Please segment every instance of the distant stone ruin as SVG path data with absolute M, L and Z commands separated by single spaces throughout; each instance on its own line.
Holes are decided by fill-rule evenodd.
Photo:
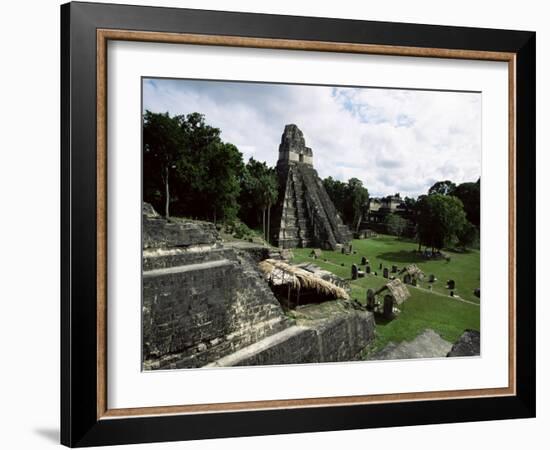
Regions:
M 285 125 L 279 149 L 279 158 L 277 164 L 277 171 L 280 189 L 278 202 L 274 210 L 272 242 L 282 248 L 307 247 L 317 247 L 334 250 L 349 242 L 352 238 L 352 234 L 348 228 L 342 221 L 313 166 L 313 154 L 311 148 L 306 147 L 305 140 L 302 132 L 295 124 Z

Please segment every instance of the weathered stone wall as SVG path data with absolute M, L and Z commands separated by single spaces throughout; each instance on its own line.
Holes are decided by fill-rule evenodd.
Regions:
M 304 137 L 302 132 L 295 124 L 290 124 L 285 126 L 281 141 L 279 148 L 279 161 L 285 161 L 300 162 L 304 164 L 311 165 L 313 164 L 313 154 L 311 148 L 306 147 Z
M 272 241 L 282 248 L 304 247 L 313 246 L 334 249 L 340 244 L 344 244 L 350 241 L 352 236 L 348 228 L 342 221 L 312 164 L 312 152 L 310 148 L 306 147 L 302 132 L 294 125 L 287 125 L 283 134 L 279 150 L 279 160 L 277 164 L 277 170 L 279 181 L 279 199 L 274 209 Z
M 143 218 L 144 249 L 143 254 L 143 290 L 142 313 L 143 335 L 143 369 L 199 367 L 284 329 L 291 325 L 291 321 L 284 315 L 280 305 L 257 269 L 253 257 L 258 257 L 262 250 L 231 248 L 223 247 L 213 224 L 179 220 L 168 220 L 146 213 Z
M 464 331 L 460 337 L 453 345 L 447 356 L 449 357 L 480 356 L 480 332 L 476 330 L 471 330 L 469 329 Z
M 358 355 L 374 338 L 375 321 L 372 313 L 364 311 L 355 311 L 352 313 L 332 316 L 330 320 L 323 320 L 313 326 L 319 340 L 319 362 L 342 361 L 348 361 L 356 359 Z
M 278 303 L 264 283 L 253 271 L 242 270 L 246 262 L 223 259 L 143 272 L 143 324 L 144 356 L 147 368 L 167 368 L 198 367 L 285 328 L 289 324 Z
M 214 362 L 208 366 L 215 367 L 288 364 L 351 361 L 357 359 L 364 348 L 374 340 L 375 323 L 373 314 L 364 310 L 351 307 L 349 303 L 337 301 L 332 301 L 317 305 L 308 305 L 300 309 L 297 315 L 297 324 L 265 339 Z
M 257 261 L 269 255 L 269 249 L 243 243 L 223 245 L 213 224 L 181 220 L 165 220 L 144 207 L 143 224 L 144 245 L 143 254 L 143 297 L 142 302 L 143 370 L 201 367 L 207 365 L 242 365 L 306 363 L 353 360 L 374 337 L 374 321 L 371 313 L 355 308 L 351 304 L 338 301 L 300 307 L 293 318 L 287 317 L 257 267 Z
M 258 262 L 262 261 L 271 257 L 273 248 L 263 245 L 257 244 L 241 241 L 232 241 L 234 242 L 229 242 L 223 245 L 227 248 L 233 249 L 243 254 L 247 254 L 254 262 Z
M 274 210 L 274 223 L 272 240 L 281 248 L 307 247 L 314 246 L 329 249 L 335 249 L 340 244 L 344 244 L 352 240 L 352 235 L 348 228 L 342 221 L 314 168 L 304 164 L 292 164 L 284 163 L 277 166 L 280 187 L 279 201 Z
M 158 216 L 144 215 L 143 216 L 143 226 L 142 239 L 143 249 L 158 248 L 186 248 L 199 245 L 214 245 L 221 241 L 213 223 L 205 222 L 201 222 L 172 218 L 168 220 Z

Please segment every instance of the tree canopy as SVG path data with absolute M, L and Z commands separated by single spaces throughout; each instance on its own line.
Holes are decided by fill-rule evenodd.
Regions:
M 454 190 L 456 187 L 455 183 L 449 180 L 444 180 L 446 181 L 440 181 L 436 182 L 433 186 L 431 186 L 428 192 L 428 195 L 438 194 L 445 195 L 451 195 Z
M 419 243 L 435 249 L 441 249 L 457 240 L 459 234 L 467 224 L 466 216 L 462 203 L 457 197 L 439 194 L 432 194 L 418 198 L 418 208 L 419 212 L 417 221 Z
M 416 206 L 417 200 L 411 197 L 405 196 L 405 199 L 404 197 L 403 202 L 408 210 L 415 210 Z
M 480 178 L 475 183 L 471 182 L 466 182 L 458 185 L 451 194 L 457 197 L 462 201 L 469 222 L 479 228 L 480 224 Z
M 241 186 L 240 193 L 239 202 L 241 209 L 240 217 L 245 223 L 251 227 L 258 227 L 261 223 L 264 235 L 267 241 L 269 237 L 270 219 L 270 208 L 276 203 L 278 196 L 278 180 L 274 169 L 267 166 L 265 162 L 260 162 L 251 157 L 246 165 L 242 173 L 240 182 Z
M 329 196 L 344 222 L 353 229 L 357 229 L 359 226 L 363 217 L 364 209 L 369 197 L 368 189 L 364 187 L 362 181 L 356 178 L 349 179 L 347 183 L 329 177 L 323 180 L 323 184 Z
M 403 236 L 408 226 L 408 220 L 395 213 L 391 213 L 386 216 L 385 220 L 385 224 L 387 232 L 392 235 L 399 236 Z
M 185 120 L 182 116 L 171 117 L 167 114 L 154 114 L 148 111 L 144 114 L 143 135 L 144 196 L 144 198 L 158 206 L 164 197 L 164 208 L 160 209 L 168 216 L 171 201 L 170 194 L 170 176 L 179 160 L 184 157 L 185 143 L 185 134 L 183 125 Z
M 457 197 L 462 201 L 467 217 L 468 221 L 478 228 L 480 225 L 480 178 L 475 182 L 466 182 L 458 185 L 448 180 L 436 182 L 428 191 L 429 195 L 435 194 L 450 195 Z
M 207 124 L 203 115 L 198 113 L 170 117 L 168 113 L 161 114 L 146 111 L 143 120 L 143 158 L 144 172 L 143 197 L 160 211 L 164 211 L 166 216 L 170 216 L 170 207 L 176 214 L 215 221 L 219 220 L 230 221 L 235 219 L 239 210 L 238 199 L 240 188 L 239 177 L 243 169 L 242 155 L 234 145 L 221 141 L 220 130 Z M 165 208 L 159 207 L 164 203 Z
M 463 248 L 471 247 L 478 242 L 479 236 L 479 232 L 477 228 L 473 224 L 468 221 L 466 221 L 462 229 L 458 231 L 457 235 L 458 245 Z

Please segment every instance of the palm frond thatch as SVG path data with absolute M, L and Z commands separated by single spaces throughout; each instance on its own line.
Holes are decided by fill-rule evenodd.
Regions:
M 329 295 L 335 298 L 345 299 L 349 299 L 348 293 L 342 288 L 328 281 L 323 279 L 308 271 L 298 267 L 279 261 L 271 259 L 267 259 L 259 263 L 259 267 L 262 272 L 268 281 L 275 285 L 288 285 L 294 289 L 309 289 L 314 290 L 323 295 Z
M 407 273 L 412 276 L 414 276 L 420 279 L 424 278 L 424 272 L 415 264 L 410 264 L 401 270 L 400 274 L 404 274 Z
M 389 291 L 390 291 L 396 302 L 399 305 L 405 302 L 410 296 L 410 294 L 406 286 L 398 278 L 387 283 L 386 285 Z
M 405 285 L 400 280 L 396 278 L 396 279 L 390 281 L 376 290 L 374 294 L 377 295 L 387 289 L 394 298 L 397 305 L 400 305 L 406 301 L 410 297 L 410 293 Z

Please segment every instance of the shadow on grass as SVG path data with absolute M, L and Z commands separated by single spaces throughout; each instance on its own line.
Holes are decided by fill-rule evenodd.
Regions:
M 450 248 L 448 249 L 444 250 L 450 253 L 463 254 L 469 254 L 473 253 L 472 249 L 466 248 L 467 249 L 455 248 Z
M 396 317 L 389 318 L 385 318 L 383 315 L 375 313 L 374 318 L 375 316 L 375 321 L 376 325 L 380 325 L 381 326 L 386 325 L 393 321 L 395 318 Z
M 423 255 L 416 253 L 411 252 L 413 251 L 407 251 L 403 250 L 398 252 L 390 252 L 382 253 L 378 255 L 378 259 L 380 259 L 391 262 L 413 263 L 418 262 L 423 262 L 427 260 L 421 256 Z

